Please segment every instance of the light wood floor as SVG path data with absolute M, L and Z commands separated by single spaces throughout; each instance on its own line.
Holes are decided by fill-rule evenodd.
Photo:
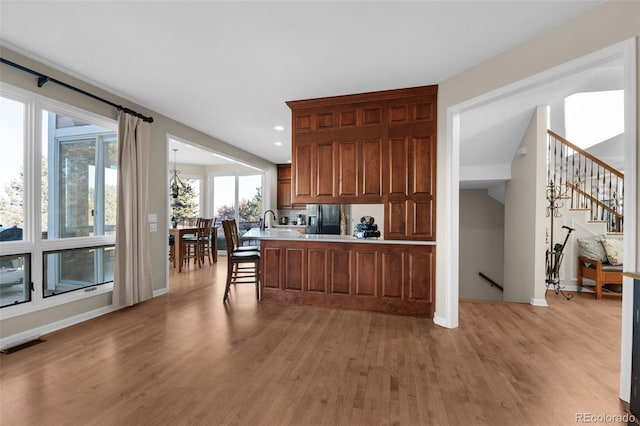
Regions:
M 576 413 L 617 415 L 623 413 L 618 397 L 621 301 L 578 295 L 570 302 L 550 292 L 548 309 L 518 304 L 460 302 L 460 328 L 451 331 L 434 325 L 430 320 L 360 312 L 258 303 L 250 284 L 233 289 L 228 307 L 221 304 L 226 266 L 223 256 L 216 266 L 172 276 L 170 293 L 139 305 L 45 336 L 46 342 L 9 355 L 0 355 L 0 424 L 9 425 L 383 425 L 576 425 Z

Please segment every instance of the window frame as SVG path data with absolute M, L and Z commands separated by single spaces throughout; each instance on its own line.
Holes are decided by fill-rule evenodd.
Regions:
M 23 152 L 24 196 L 23 241 L 1 242 L 0 247 L 0 255 L 12 255 L 26 253 L 31 253 L 31 300 L 20 304 L 7 306 L 0 309 L 0 320 L 14 317 L 37 311 L 112 292 L 114 283 L 101 284 L 95 291 L 62 293 L 53 297 L 43 298 L 43 257 L 45 252 L 101 246 L 115 245 L 115 235 L 76 237 L 42 240 L 42 209 L 40 184 L 42 177 L 41 169 L 43 128 L 42 111 L 71 116 L 118 133 L 118 121 L 41 95 L 0 81 L 0 96 L 25 103 L 25 143 Z

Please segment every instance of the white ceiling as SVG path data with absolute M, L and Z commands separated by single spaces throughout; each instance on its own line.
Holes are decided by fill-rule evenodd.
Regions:
M 587 0 L 547 1 L 378 1 L 374 2 L 286 1 L 235 2 L 209 1 L 150 1 L 128 2 L 98 1 L 0 1 L 0 42 L 9 47 L 275 163 L 290 161 L 290 113 L 285 101 L 371 91 L 436 84 L 601 3 Z M 479 111 L 475 117 L 469 114 L 466 135 L 476 134 L 486 139 L 498 124 L 490 124 L 497 114 Z M 503 134 L 518 132 L 524 117 L 505 105 L 499 116 L 511 119 Z M 284 125 L 284 131 L 273 130 L 276 125 Z

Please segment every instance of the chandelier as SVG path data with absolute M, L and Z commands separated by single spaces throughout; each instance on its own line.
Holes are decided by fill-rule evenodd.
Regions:
M 177 203 L 179 203 L 178 199 L 180 195 L 186 191 L 189 186 L 179 178 L 180 170 L 177 169 L 176 162 L 176 152 L 179 150 L 174 148 L 174 167 L 171 171 L 172 174 L 170 180 L 170 188 L 174 206 L 175 208 Z

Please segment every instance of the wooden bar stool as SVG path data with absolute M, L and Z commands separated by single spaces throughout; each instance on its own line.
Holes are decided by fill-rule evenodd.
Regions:
M 259 279 L 260 265 L 260 255 L 259 251 L 253 250 L 238 250 L 233 236 L 235 225 L 235 221 L 225 221 L 222 222 L 226 242 L 227 260 L 227 276 L 224 295 L 223 302 L 227 302 L 230 285 L 235 284 L 250 283 L 255 284 L 256 292 L 256 298 L 260 299 Z

